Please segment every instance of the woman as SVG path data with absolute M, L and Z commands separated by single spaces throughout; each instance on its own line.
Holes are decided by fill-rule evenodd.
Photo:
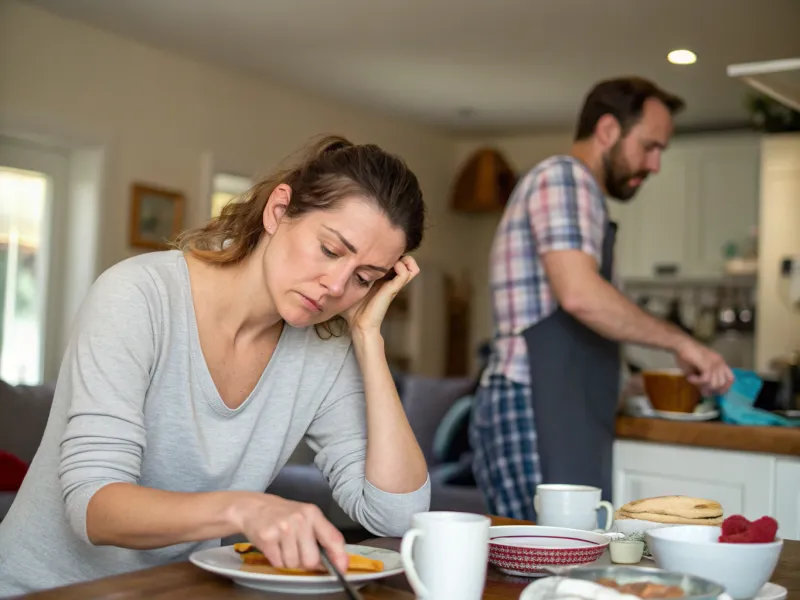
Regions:
M 17 594 L 186 559 L 192 551 L 219 544 L 222 537 L 242 533 L 277 566 L 312 568 L 319 564 L 318 540 L 342 570 L 348 565 L 342 536 L 317 508 L 263 493 L 301 440 L 308 441 L 339 505 L 352 517 L 376 535 L 401 535 L 408 526 L 412 513 L 428 510 L 430 493 L 426 462 L 405 417 L 386 360 L 379 326 L 392 299 L 420 270 L 408 253 L 421 243 L 425 209 L 417 179 L 401 160 L 372 145 L 353 145 L 340 138 L 327 138 L 300 163 L 257 184 L 242 201 L 227 205 L 218 219 L 179 238 L 178 249 L 139 256 L 116 264 L 97 279 L 80 309 L 60 372 L 50 418 L 41 444 L 11 511 L 0 527 L 0 595 Z

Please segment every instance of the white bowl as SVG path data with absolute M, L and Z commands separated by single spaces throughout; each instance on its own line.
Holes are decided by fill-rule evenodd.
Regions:
M 783 540 L 762 544 L 734 544 L 717 542 L 722 531 L 720 527 L 690 525 L 648 530 L 646 534 L 648 547 L 658 567 L 665 570 L 681 572 L 711 580 L 725 586 L 727 594 L 735 600 L 741 600 L 755 597 L 760 589 L 771 577 L 779 559 L 783 544 Z
M 616 529 L 620 533 L 624 534 L 626 536 L 658 528 L 671 527 L 675 527 L 675 524 L 671 524 L 635 519 L 616 519 L 612 527 L 612 530 Z

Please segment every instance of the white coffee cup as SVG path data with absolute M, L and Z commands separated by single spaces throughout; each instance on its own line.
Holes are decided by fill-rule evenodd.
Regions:
M 598 517 L 597 512 L 600 508 L 604 508 L 606 512 L 605 527 L 599 528 L 603 531 L 609 531 L 613 522 L 613 506 L 609 502 L 601 500 L 602 491 L 599 487 L 563 484 L 544 484 L 537 486 L 534 501 L 538 525 L 569 528 L 585 530 L 598 530 Z
M 414 515 L 411 528 L 403 537 L 401 548 L 401 557 L 407 578 L 417 597 L 426 600 L 480 600 L 485 584 L 488 556 L 490 518 L 478 514 L 451 512 L 427 512 Z

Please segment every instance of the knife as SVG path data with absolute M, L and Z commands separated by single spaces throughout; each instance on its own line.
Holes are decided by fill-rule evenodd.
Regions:
M 318 542 L 318 546 L 322 563 L 330 573 L 335 575 L 344 588 L 348 596 L 352 600 L 363 600 L 363 598 L 347 581 L 344 576 L 340 571 L 333 563 L 330 559 L 325 549 Z

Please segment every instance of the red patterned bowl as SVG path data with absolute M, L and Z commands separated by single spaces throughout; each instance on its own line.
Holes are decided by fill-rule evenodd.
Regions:
M 490 528 L 489 563 L 505 573 L 513 575 L 531 576 L 550 574 L 543 567 L 554 566 L 561 567 L 591 563 L 600 558 L 610 542 L 610 538 L 598 533 L 580 530 L 556 527 L 534 526 L 495 526 Z

